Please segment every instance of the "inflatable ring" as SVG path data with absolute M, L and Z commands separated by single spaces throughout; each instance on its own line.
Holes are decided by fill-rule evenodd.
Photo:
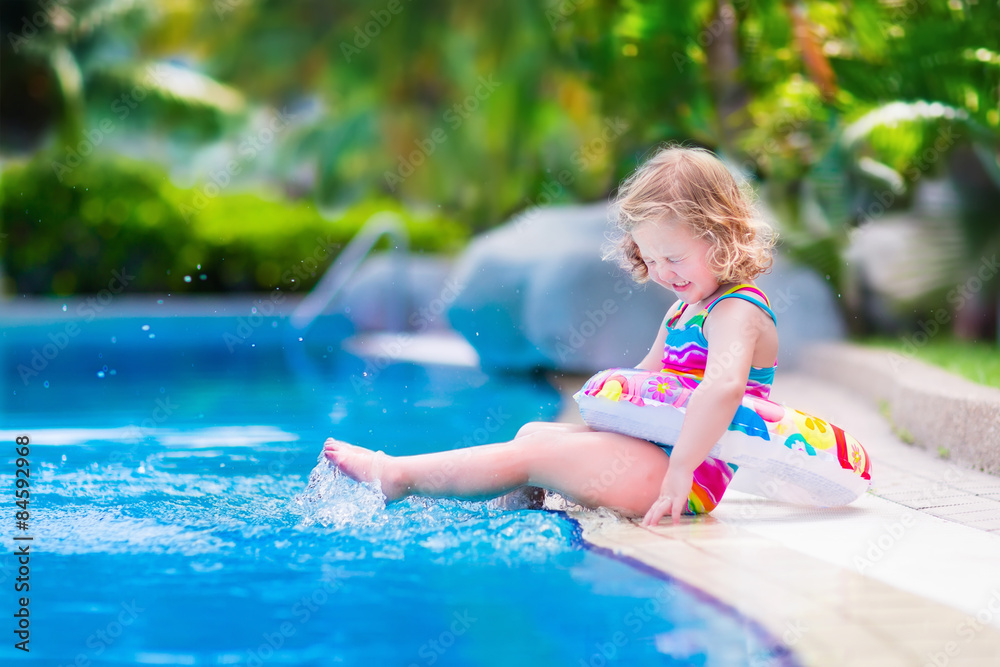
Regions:
M 845 506 L 864 494 L 870 485 L 871 462 L 866 451 L 855 438 L 837 426 L 814 416 L 757 396 L 745 395 L 727 431 L 709 453 L 709 457 L 723 461 L 737 469 L 729 488 L 780 501 L 817 506 Z M 684 386 L 676 374 L 617 368 L 598 372 L 575 394 L 584 422 L 593 429 L 625 434 L 654 442 L 670 452 L 680 433 L 691 388 Z

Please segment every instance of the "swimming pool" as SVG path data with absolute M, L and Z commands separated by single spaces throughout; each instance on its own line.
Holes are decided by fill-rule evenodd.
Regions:
M 250 330 L 235 317 L 151 316 L 78 319 L 72 306 L 36 320 L 1 321 L 0 442 L 4 447 L 5 555 L 0 562 L 3 614 L 8 620 L 0 661 L 29 658 L 32 664 L 432 665 L 791 664 L 791 656 L 756 626 L 696 592 L 583 546 L 574 523 L 562 514 L 544 511 L 501 511 L 486 503 L 409 499 L 384 508 L 375 489 L 347 480 L 316 460 L 327 435 L 395 453 L 413 453 L 510 438 L 524 421 L 554 417 L 559 395 L 540 377 L 491 377 L 472 367 L 405 363 L 378 364 L 340 350 L 349 329 L 333 319 L 303 342 L 290 336 L 282 319 L 260 317 Z M 13 537 L 30 536 L 30 656 L 12 647 L 18 601 Z M 30 517 L 27 531 L 15 528 L 14 438 L 30 437 Z

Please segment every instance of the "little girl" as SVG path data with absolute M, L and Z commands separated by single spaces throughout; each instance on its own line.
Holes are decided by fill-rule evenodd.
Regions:
M 608 256 L 617 258 L 639 283 L 651 280 L 680 297 L 668 311 L 652 347 L 637 368 L 674 373 L 691 392 L 680 436 L 670 452 L 649 441 L 572 424 L 535 422 L 524 425 L 512 441 L 422 455 L 393 457 L 328 438 L 324 455 L 352 479 L 379 482 L 388 502 L 411 494 L 485 501 L 526 485 L 545 487 L 587 507 L 605 506 L 631 517 L 643 517 L 642 525 L 655 525 L 668 513 L 676 524 L 697 484 L 703 501 L 698 509 L 707 512 L 716 506 L 732 476 L 732 470 L 720 461 L 705 457 L 729 426 L 745 393 L 767 397 L 774 375 L 778 345 L 774 315 L 764 294 L 750 282 L 770 267 L 773 237 L 769 228 L 754 217 L 751 204 L 725 166 L 707 150 L 671 147 L 660 150 L 623 183 L 618 195 L 617 237 Z

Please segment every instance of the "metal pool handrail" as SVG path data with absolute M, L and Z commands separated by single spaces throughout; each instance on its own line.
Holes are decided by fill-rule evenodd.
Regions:
M 388 235 L 393 243 L 395 251 L 408 251 L 408 235 L 404 226 L 397 215 L 387 212 L 378 212 L 368 219 L 361 229 L 341 252 L 316 285 L 294 310 L 290 318 L 290 323 L 294 330 L 301 332 L 309 328 L 315 320 L 331 303 L 365 259 L 382 236 Z

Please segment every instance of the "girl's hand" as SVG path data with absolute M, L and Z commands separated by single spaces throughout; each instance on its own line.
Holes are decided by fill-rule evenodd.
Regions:
M 670 466 L 661 487 L 660 495 L 647 512 L 640 525 L 648 527 L 657 525 L 664 516 L 671 515 L 674 525 L 679 524 L 681 513 L 687 508 L 688 500 L 693 484 L 693 472 L 684 471 L 678 466 Z

